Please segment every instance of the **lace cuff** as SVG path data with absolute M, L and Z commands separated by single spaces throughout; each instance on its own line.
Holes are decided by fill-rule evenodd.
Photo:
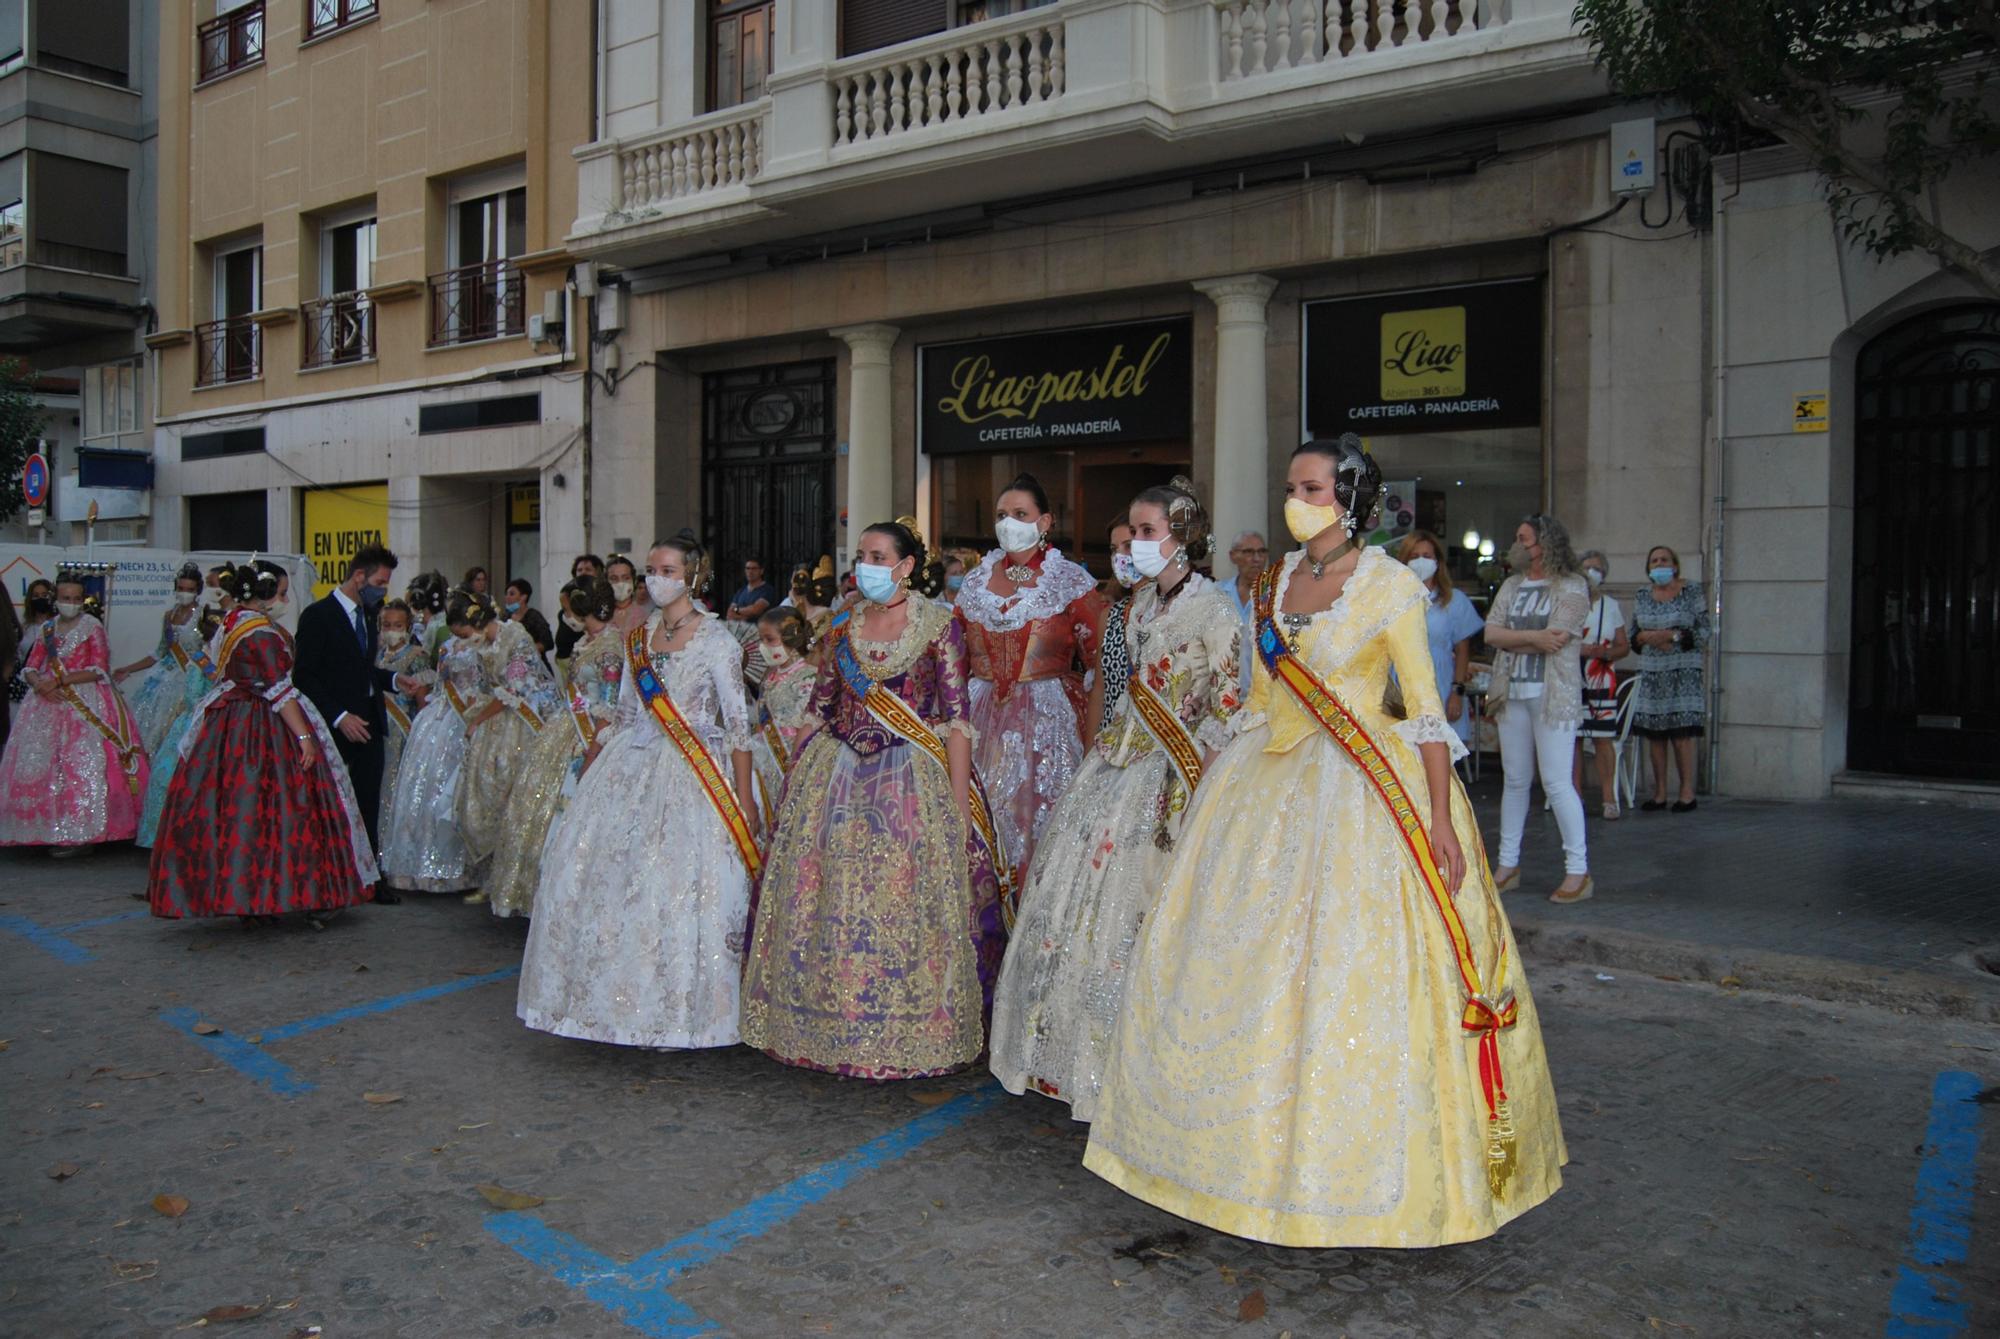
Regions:
M 1233 737 L 1233 726 L 1234 718 L 1220 719 L 1213 716 L 1206 716 L 1194 733 L 1197 743 L 1208 749 L 1219 753 L 1227 746 Z
M 952 734 L 962 735 L 968 743 L 976 747 L 978 740 L 978 731 L 968 720 L 950 720 L 943 722 L 930 722 L 932 728 L 941 741 L 947 741 Z
M 269 703 L 274 712 L 280 710 L 282 706 L 296 698 L 297 694 L 288 675 L 260 692 L 262 699 Z
M 724 749 L 731 752 L 740 751 L 748 752 L 751 748 L 752 732 L 746 729 L 725 728 L 723 736 Z
M 1467 755 L 1468 749 L 1450 724 L 1441 715 L 1425 714 L 1397 723 L 1394 727 L 1396 733 L 1414 749 L 1421 744 L 1434 743 L 1444 744 L 1448 747 L 1450 760 L 1454 763 Z

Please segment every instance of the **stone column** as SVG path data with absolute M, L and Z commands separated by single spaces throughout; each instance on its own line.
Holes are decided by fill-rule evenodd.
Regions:
M 1278 282 L 1265 275 L 1250 274 L 1197 281 L 1193 286 L 1213 301 L 1217 311 L 1213 491 L 1209 504 L 1217 551 L 1215 569 L 1218 580 L 1235 574 L 1225 552 L 1231 539 L 1243 530 L 1263 530 L 1267 527 L 1268 409 L 1266 365 L 1267 303 Z M 1283 545 L 1284 536 L 1269 536 L 1274 551 Z
M 893 409 L 892 352 L 900 330 L 887 324 L 866 324 L 830 330 L 849 347 L 850 372 L 848 385 L 846 507 L 850 524 L 839 538 L 841 557 L 837 559 L 843 571 L 863 527 L 894 517 L 892 417 Z

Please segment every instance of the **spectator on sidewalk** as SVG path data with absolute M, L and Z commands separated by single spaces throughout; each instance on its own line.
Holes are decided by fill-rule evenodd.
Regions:
M 1099 587 L 1111 604 L 1105 625 L 1100 670 L 1104 683 L 1104 718 L 1108 720 L 1126 693 L 1130 670 L 1129 648 L 1126 637 L 1126 627 L 1134 590 L 1143 580 L 1132 563 L 1131 554 L 1133 531 L 1124 515 L 1108 526 L 1107 535 L 1112 554 L 1113 580 Z
M 781 597 L 777 589 L 765 580 L 763 565 L 758 559 L 750 558 L 743 563 L 744 584 L 731 598 L 726 615 L 727 621 L 754 626 L 764 613 L 778 605 Z M 755 641 L 754 631 L 750 640 Z
M 1483 632 L 1484 623 L 1468 597 L 1454 589 L 1449 571 L 1442 563 L 1442 545 L 1428 530 L 1413 530 L 1400 545 L 1396 556 L 1423 581 L 1431 599 L 1425 615 L 1428 644 L 1436 678 L 1439 700 L 1443 703 L 1447 720 L 1465 744 L 1473 745 L 1471 716 L 1464 687 L 1470 672 L 1471 639 Z
M 585 634 L 584 614 L 581 610 L 572 608 L 572 599 L 575 591 L 603 574 L 604 562 L 598 555 L 587 553 L 573 559 L 571 581 L 558 595 L 558 623 L 553 630 L 555 660 L 569 661 L 577 644 Z
M 1661 544 L 1650 551 L 1647 560 L 1648 585 L 1635 599 L 1628 637 L 1641 662 L 1633 722 L 1633 732 L 1647 739 L 1652 771 L 1652 796 L 1640 808 L 1656 812 L 1667 808 L 1667 770 L 1670 746 L 1680 789 L 1671 811 L 1682 814 L 1696 809 L 1694 772 L 1696 741 L 1703 735 L 1706 711 L 1704 657 L 1709 631 L 1704 598 L 1699 584 L 1686 580 L 1676 551 Z
M 1219 584 L 1233 602 L 1244 625 L 1244 647 L 1254 646 L 1253 610 L 1255 585 L 1269 564 L 1270 553 L 1267 538 L 1258 531 L 1243 531 L 1232 540 L 1228 554 L 1235 571 L 1235 579 Z M 1240 688 L 1246 701 L 1250 689 L 1255 656 L 1247 654 L 1242 657 Z
M 482 566 L 473 566 L 466 571 L 461 588 L 484 597 L 489 597 L 490 587 L 490 577 L 488 571 Z
M 1594 598 L 1578 652 L 1582 666 L 1583 718 L 1579 725 L 1573 780 L 1580 795 L 1583 789 L 1583 740 L 1592 740 L 1604 819 L 1614 821 L 1621 818 L 1616 789 L 1616 752 L 1612 742 L 1617 736 L 1617 678 L 1615 667 L 1630 651 L 1622 607 L 1601 589 L 1608 575 L 1608 560 L 1600 550 L 1589 550 L 1578 559 Z
M 1521 844 L 1536 770 L 1562 835 L 1566 876 L 1550 899 L 1564 905 L 1592 897 L 1582 805 L 1571 779 L 1576 730 L 1582 716 L 1581 665 L 1572 649 L 1587 623 L 1591 600 L 1565 528 L 1553 517 L 1537 514 L 1523 520 L 1507 557 L 1511 572 L 1493 599 L 1485 629 L 1486 642 L 1497 651 L 1489 699 L 1498 730 L 1504 776 L 1499 863 L 1493 874 L 1498 892 L 1519 887 Z
M 501 608 L 503 621 L 518 621 L 529 608 L 532 595 L 532 584 L 525 578 L 516 577 L 509 580 L 505 588 Z

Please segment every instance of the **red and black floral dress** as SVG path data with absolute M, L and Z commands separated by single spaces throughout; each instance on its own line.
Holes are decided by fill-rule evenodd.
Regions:
M 197 719 L 184 736 L 183 755 L 166 800 L 150 866 L 149 898 L 153 914 L 163 917 L 257 915 L 336 909 L 372 899 L 377 872 L 352 789 L 325 722 L 309 701 L 292 688 L 293 647 L 288 634 L 251 609 L 232 610 L 217 638 L 218 685 L 196 709 Z M 318 756 L 308 768 L 279 710 L 287 700 L 298 703 L 318 743 Z

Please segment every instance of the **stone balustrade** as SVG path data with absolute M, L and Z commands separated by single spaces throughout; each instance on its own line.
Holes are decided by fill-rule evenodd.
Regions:
M 1062 21 L 1009 25 L 997 23 L 952 30 L 938 38 L 894 47 L 885 61 L 878 52 L 859 62 L 845 62 L 832 73 L 834 148 L 876 141 L 928 127 L 982 120 L 1061 99 L 1066 83 L 1066 51 Z

